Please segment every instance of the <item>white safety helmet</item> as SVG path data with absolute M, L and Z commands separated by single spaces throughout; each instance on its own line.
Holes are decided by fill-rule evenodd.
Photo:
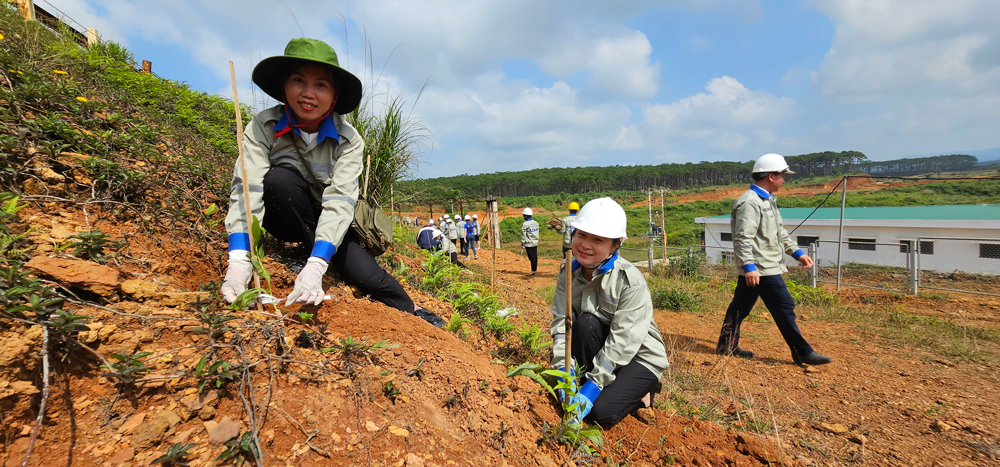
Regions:
M 753 173 L 766 173 L 777 172 L 793 174 L 795 173 L 789 169 L 789 166 L 786 162 L 783 156 L 773 153 L 762 155 L 756 162 L 753 167 Z
M 454 220 L 460 220 L 461 218 L 459 214 L 455 214 L 454 216 Z
M 434 225 L 435 223 L 434 219 L 429 219 L 428 221 L 429 225 Z
M 627 238 L 626 231 L 627 220 L 625 211 L 617 202 L 607 196 L 589 201 L 580 209 L 573 223 L 574 229 L 605 238 L 619 239 L 623 241 Z
M 533 212 L 531 208 L 530 207 L 526 207 L 522 212 L 522 215 L 532 216 L 533 214 Z
M 472 217 L 474 219 L 478 219 L 478 215 L 477 214 L 473 214 Z
M 471 216 L 467 214 L 464 217 L 465 220 L 471 220 Z
M 447 218 L 447 222 L 450 224 L 452 224 L 455 222 L 450 218 L 451 217 Z

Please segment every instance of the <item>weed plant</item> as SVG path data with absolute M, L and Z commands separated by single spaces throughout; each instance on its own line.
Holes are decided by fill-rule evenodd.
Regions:
M 650 290 L 652 302 L 654 307 L 660 309 L 678 311 L 697 311 L 699 305 L 702 301 L 701 296 L 697 293 L 691 292 L 679 287 L 657 287 Z
M 168 448 L 164 454 L 151 461 L 151 465 L 155 464 L 159 464 L 165 467 L 185 467 L 189 466 L 188 456 L 190 456 L 189 450 L 196 445 L 192 443 L 185 444 L 177 443 Z

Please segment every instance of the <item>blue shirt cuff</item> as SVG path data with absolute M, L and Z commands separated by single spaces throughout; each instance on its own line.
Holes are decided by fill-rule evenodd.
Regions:
M 329 263 L 332 257 L 336 251 L 336 246 L 329 242 L 320 240 L 320 241 L 315 242 L 314 247 L 310 256 L 319 257 L 323 259 Z
M 794 252 L 793 252 L 791 256 L 795 259 L 797 260 L 802 256 L 805 254 L 801 249 L 798 249 Z
M 750 263 L 742 266 L 744 274 L 745 273 L 751 272 L 753 271 L 757 271 L 756 265 L 752 263 Z
M 243 250 L 250 251 L 250 238 L 248 233 L 234 233 L 229 235 L 228 240 L 229 245 L 228 247 L 228 251 L 239 250 Z
M 585 382 L 578 392 L 592 402 L 596 401 L 601 392 L 601 388 L 591 381 Z

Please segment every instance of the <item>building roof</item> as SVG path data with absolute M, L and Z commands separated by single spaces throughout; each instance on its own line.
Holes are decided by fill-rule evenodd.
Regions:
M 936 220 L 945 221 L 968 220 L 1000 220 L 1000 205 L 994 204 L 977 204 L 973 205 L 943 205 L 892 207 L 847 207 L 844 211 L 844 220 Z M 805 219 L 814 208 L 780 208 L 780 214 L 785 221 Z M 835 207 L 818 209 L 809 220 L 840 220 L 840 207 Z M 711 218 L 730 218 L 729 214 L 715 216 Z

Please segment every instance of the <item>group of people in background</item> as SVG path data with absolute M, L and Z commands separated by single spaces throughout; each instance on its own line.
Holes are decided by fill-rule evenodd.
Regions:
M 435 252 L 440 250 L 450 257 L 452 263 L 462 267 L 466 266 L 457 259 L 459 254 L 464 255 L 467 261 L 472 254 L 473 259 L 478 259 L 478 249 L 481 233 L 478 214 L 467 214 L 463 217 L 456 213 L 453 217 L 445 215 L 438 218 L 439 229 L 435 224 L 434 219 L 430 219 L 417 233 L 417 242 L 419 247 L 425 250 Z

